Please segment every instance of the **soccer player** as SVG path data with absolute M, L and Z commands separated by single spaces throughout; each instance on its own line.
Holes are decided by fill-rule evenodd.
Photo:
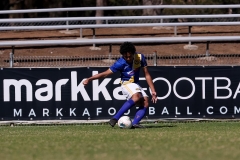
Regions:
M 147 63 L 143 54 L 136 52 L 135 46 L 130 42 L 124 42 L 120 47 L 120 52 L 123 56 L 117 60 L 110 68 L 105 71 L 88 78 L 84 82 L 83 80 L 83 85 L 87 85 L 91 81 L 93 80 L 107 77 L 107 76 L 116 72 L 121 72 L 121 82 L 122 93 L 126 96 L 127 100 L 122 106 L 118 112 L 110 119 L 109 123 L 113 128 L 117 122 L 122 115 L 129 109 L 135 105 L 140 106 L 136 113 L 133 122 L 133 128 L 145 128 L 141 125 L 139 123 L 144 116 L 149 106 L 149 101 L 147 95 L 138 83 L 139 83 L 139 72 L 142 67 L 147 82 L 151 90 L 152 98 L 152 102 L 155 103 L 157 102 L 157 94 L 151 77 L 148 71 L 147 67 Z

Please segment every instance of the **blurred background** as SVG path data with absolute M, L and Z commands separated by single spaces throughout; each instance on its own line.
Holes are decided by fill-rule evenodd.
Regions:
M 175 5 L 208 5 L 235 4 L 239 3 L 239 0 L 0 0 L 0 10 L 7 10 L 30 9 L 55 8 L 78 7 L 83 7 L 106 6 L 119 6 L 140 5 L 170 5 L 168 4 Z M 125 16 L 123 15 L 129 16 L 152 15 L 167 15 L 182 14 L 180 15 L 187 14 L 224 14 L 228 13 L 230 14 L 235 13 L 239 13 L 239 9 L 204 9 L 200 10 L 188 9 L 181 10 L 171 9 L 147 9 L 145 10 L 123 10 L 95 11 L 90 11 L 72 12 L 66 13 L 62 12 L 42 13 L 26 13 L 20 14 L 0 15 L 0 18 L 24 18 L 47 17 L 65 17 L 67 13 L 70 17 L 79 16 Z

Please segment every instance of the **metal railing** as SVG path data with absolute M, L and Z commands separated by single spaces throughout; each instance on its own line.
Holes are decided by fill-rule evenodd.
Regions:
M 233 23 L 226 24 L 227 21 L 236 22 L 240 21 L 239 14 L 222 14 L 220 15 L 179 15 L 157 16 L 133 16 L 93 17 L 70 17 L 62 18 L 64 17 L 54 18 L 33 18 L 11 19 L 0 19 L 0 30 L 41 30 L 64 29 L 68 30 L 71 29 L 76 29 L 91 28 L 124 27 L 143 27 L 166 26 L 174 26 L 175 28 L 178 26 L 213 25 L 240 25 Z M 240 4 L 236 4 L 232 5 L 156 5 L 134 6 L 118 6 L 96 7 L 83 7 L 61 8 L 38 9 L 16 10 L 8 10 L 0 11 L 0 14 L 11 14 L 28 13 L 51 12 L 62 12 L 79 11 L 102 10 L 128 10 L 135 9 L 133 10 L 146 9 L 201 9 L 212 8 L 216 9 L 227 8 L 240 8 Z M 206 23 L 199 24 L 193 23 L 186 23 L 184 24 L 178 23 L 178 19 L 187 19 L 191 22 L 208 22 Z M 103 20 L 103 23 L 109 25 L 96 25 L 96 20 Z M 177 29 L 174 30 L 174 35 L 177 35 Z M 81 32 L 80 30 L 80 37 L 82 38 Z M 151 24 L 145 24 L 143 23 L 153 23 Z M 219 22 L 215 24 L 213 22 Z M 215 18 L 215 20 L 211 19 Z
M 54 67 L 58 68 L 77 67 L 95 67 L 93 66 L 107 67 L 113 64 L 121 55 L 120 54 L 116 55 L 96 55 L 74 56 L 14 56 L 14 59 L 9 58 L 9 56 L 0 56 L 0 68 L 9 68 L 11 62 L 13 67 L 17 68 L 20 67 L 36 68 L 43 67 Z M 147 62 L 149 66 L 218 66 L 216 65 L 239 66 L 240 64 L 240 54 L 210 54 L 207 58 L 205 54 L 179 54 L 165 55 L 161 55 L 155 52 L 153 53 L 144 54 L 146 58 Z
M 147 27 L 168 26 L 168 27 L 170 26 L 174 27 L 175 26 L 215 26 L 220 25 L 227 26 L 236 25 L 240 25 L 240 22 L 190 22 L 191 23 L 187 22 L 183 23 L 147 23 L 121 24 L 107 24 L 109 25 L 104 24 L 100 24 L 84 25 L 65 25 L 47 26 L 14 26 L 0 27 L 0 30 L 43 30 L 62 29 L 70 29 L 89 28 L 117 28 L 126 27 L 124 28 L 133 27 Z
M 120 44 L 126 41 L 127 41 L 135 43 L 143 43 L 141 44 L 150 43 L 171 43 L 190 42 L 188 41 L 195 42 L 212 42 L 210 41 L 219 42 L 236 41 L 240 41 L 240 36 L 197 36 L 193 37 L 147 37 L 127 38 L 109 38 L 89 39 L 73 39 L 53 40 L 35 40 L 15 41 L 0 41 L 0 46 L 41 46 L 62 45 L 81 45 L 94 44 L 92 43 L 99 44 Z
M 160 37 L 128 38 L 116 38 L 84 40 L 83 39 L 79 40 L 74 39 L 66 40 L 42 40 L 20 41 L 1 41 L 0 46 L 10 46 L 13 48 L 16 46 L 29 46 L 62 45 L 102 44 L 121 43 L 125 41 L 130 41 L 136 43 L 169 43 L 190 42 L 200 42 L 204 41 L 207 45 L 206 54 L 202 55 L 173 55 L 161 56 L 156 54 L 147 54 L 147 60 L 149 64 L 154 66 L 159 65 L 219 65 L 229 64 L 238 65 L 238 55 L 233 54 L 213 55 L 209 54 L 208 49 L 209 42 L 214 41 L 240 41 L 240 36 L 214 36 L 190 37 L 191 33 L 191 26 L 196 26 L 231 25 L 239 25 L 239 14 L 227 14 L 225 15 L 181 15 L 159 16 L 150 16 L 100 17 L 69 17 L 65 18 L 61 17 L 57 18 L 6 19 L 0 19 L 0 23 L 4 27 L 0 27 L 0 30 L 14 30 L 37 29 L 35 30 L 44 29 L 65 29 L 88 28 L 99 28 L 122 27 L 141 27 L 164 26 L 189 26 L 189 37 Z M 18 56 L 14 56 L 14 49 L 11 55 L 7 57 L 0 56 L 0 67 L 53 67 L 90 66 L 108 66 L 120 55 L 98 55 L 82 57 L 64 56 L 45 57 L 37 56 L 30 56 L 24 57 Z M 0 11 L 0 14 L 34 13 L 41 12 L 52 12 L 100 10 L 107 10 L 150 9 L 161 9 L 166 8 L 179 9 L 224 8 L 240 8 L 240 4 L 236 4 L 232 5 L 168 5 L 134 6 L 123 6 L 101 7 L 89 7 L 67 8 L 34 9 L 26 10 L 18 10 Z M 178 18 L 186 19 L 201 18 L 205 19 L 214 18 L 230 18 L 233 22 L 205 22 L 163 23 L 163 19 L 180 19 Z M 105 24 L 94 24 L 96 20 L 105 20 Z M 85 20 L 91 23 L 90 24 L 82 23 Z M 20 23 L 23 19 L 24 23 Z M 135 20 L 139 20 L 139 22 L 133 21 Z M 43 23 L 43 25 L 39 25 L 39 23 Z M 50 24 L 45 22 L 49 22 L 53 24 Z M 117 18 L 114 21 L 113 18 Z M 157 20 L 160 23 L 156 23 Z M 176 28 L 175 31 L 175 36 L 176 34 Z M 110 22 L 111 20 L 115 22 Z
M 113 6 L 95 7 L 80 7 L 62 8 L 58 8 L 40 9 L 35 9 L 17 10 L 6 10 L 0 11 L 0 14 L 9 14 L 28 13 L 49 12 L 58 12 L 77 11 L 81 11 L 100 10 L 130 10 L 149 9 L 200 9 L 213 8 L 217 9 L 224 8 L 240 8 L 240 4 L 233 4 L 231 5 L 152 5 L 134 6 Z
M 120 44 L 127 41 L 129 42 L 138 43 L 168 43 L 190 42 L 206 42 L 206 52 L 205 56 L 206 58 L 210 56 L 209 51 L 209 42 L 214 41 L 220 42 L 223 41 L 223 42 L 230 41 L 240 41 L 240 36 L 201 36 L 197 37 L 152 37 L 132 38 L 111 38 L 91 39 L 83 39 L 79 40 L 75 39 L 57 40 L 40 40 L 12 41 L 1 41 L 0 46 L 12 46 L 12 51 L 10 54 L 9 66 L 13 68 L 14 58 L 14 50 L 15 46 L 29 46 L 60 45 L 79 45 L 96 43 L 97 44 L 109 44 L 110 49 L 108 50 L 112 50 L 111 49 L 112 44 Z M 156 64 L 158 59 L 159 58 L 155 58 Z M 94 57 L 98 57 L 98 55 L 93 55 Z M 107 56 L 109 57 L 112 55 L 110 54 Z

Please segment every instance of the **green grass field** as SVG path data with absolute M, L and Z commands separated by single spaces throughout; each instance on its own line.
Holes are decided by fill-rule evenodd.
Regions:
M 70 125 L 48 126 L 18 126 L 14 127 L 0 126 L 0 143 L 1 144 L 0 155 L 0 160 L 62 160 L 91 160 L 95 159 L 102 160 L 157 160 L 155 159 L 167 160 L 240 160 L 240 154 L 239 148 L 240 144 L 240 122 L 193 122 L 189 123 L 168 123 L 146 124 L 147 129 L 119 129 L 118 127 L 112 128 L 107 125 Z

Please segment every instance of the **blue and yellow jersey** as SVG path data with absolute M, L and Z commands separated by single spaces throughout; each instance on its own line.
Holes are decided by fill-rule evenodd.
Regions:
M 132 83 L 137 83 L 139 82 L 139 78 L 140 68 L 145 67 L 147 67 L 147 63 L 145 58 L 143 54 L 139 53 L 135 53 L 134 55 L 134 59 L 132 63 L 131 64 L 127 63 L 125 59 L 122 57 L 117 60 L 111 67 L 110 65 L 110 70 L 114 73 L 118 71 L 121 73 L 121 83 L 129 82 Z

